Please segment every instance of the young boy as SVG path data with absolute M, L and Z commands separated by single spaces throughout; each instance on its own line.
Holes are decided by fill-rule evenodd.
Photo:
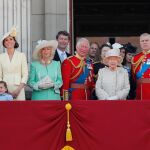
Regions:
M 6 82 L 2 81 L 0 81 L 0 101 L 9 101 L 13 100 L 13 99 L 12 95 L 8 94 L 8 90 Z

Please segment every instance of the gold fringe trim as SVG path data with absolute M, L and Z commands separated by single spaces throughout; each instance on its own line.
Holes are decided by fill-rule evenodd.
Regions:
M 66 141 L 72 141 L 72 135 L 70 127 L 70 123 L 69 119 L 70 119 L 69 115 L 69 111 L 70 111 L 72 107 L 70 103 L 67 103 L 65 106 L 65 107 L 67 111 L 67 124 L 66 137 Z
M 69 99 L 69 91 L 68 90 L 64 90 L 63 88 L 63 100 L 64 100 L 68 101 Z
M 66 141 L 72 141 L 72 135 L 70 127 L 70 123 L 69 119 L 70 119 L 69 115 L 69 111 L 73 108 L 72 107 L 70 103 L 67 103 L 65 106 L 65 107 L 67 111 L 67 124 L 66 137 Z M 74 148 L 68 145 L 64 146 L 61 150 L 76 150 Z

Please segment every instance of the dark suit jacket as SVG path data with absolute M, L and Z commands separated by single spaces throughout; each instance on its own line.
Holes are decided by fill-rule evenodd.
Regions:
M 61 61 L 61 60 L 57 51 L 56 49 L 55 54 L 53 60 L 58 61 L 62 62 Z M 72 55 L 66 52 L 67 57 L 71 56 Z

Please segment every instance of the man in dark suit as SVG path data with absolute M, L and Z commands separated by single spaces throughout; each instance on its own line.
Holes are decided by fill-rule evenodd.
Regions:
M 56 39 L 58 42 L 58 46 L 55 52 L 54 59 L 56 61 L 60 61 L 61 63 L 68 57 L 72 55 L 70 54 L 66 51 L 66 50 L 70 40 L 70 34 L 66 31 L 59 31 L 57 35 L 56 34 Z

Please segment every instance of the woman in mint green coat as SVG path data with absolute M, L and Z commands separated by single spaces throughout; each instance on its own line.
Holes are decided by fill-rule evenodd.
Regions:
M 60 95 L 60 90 L 59 90 L 62 85 L 61 66 L 59 61 L 55 61 L 53 60 L 54 54 L 58 44 L 57 41 L 53 40 L 49 41 L 43 40 L 44 41 L 39 41 L 38 44 L 33 52 L 33 59 L 36 60 L 32 62 L 30 68 L 30 72 L 29 76 L 28 85 L 33 89 L 32 94 L 32 100 L 61 100 Z

